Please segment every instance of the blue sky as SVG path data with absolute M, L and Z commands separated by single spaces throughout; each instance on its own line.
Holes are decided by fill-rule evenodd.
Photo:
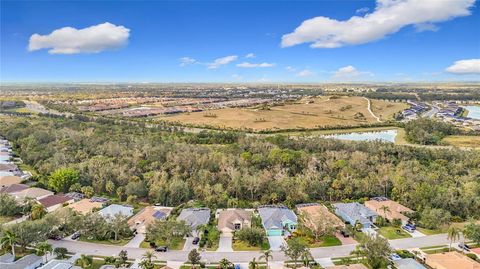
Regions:
M 83 1 L 1 1 L 1 62 L 0 78 L 2 82 L 211 82 L 326 82 L 349 81 L 480 81 L 480 16 L 474 0 L 422 0 L 420 4 L 413 0 L 401 0 L 401 5 L 392 0 L 356 1 Z M 54 34 L 50 33 L 65 27 L 75 27 Z

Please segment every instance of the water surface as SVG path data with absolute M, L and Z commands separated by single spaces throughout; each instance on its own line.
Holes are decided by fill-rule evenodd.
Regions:
M 471 105 L 473 106 L 463 106 L 463 108 L 465 108 L 469 112 L 467 117 L 475 119 L 480 119 L 480 106 L 475 106 Z
M 393 129 L 395 130 L 376 131 L 364 132 L 356 132 L 352 133 L 340 134 L 325 135 L 322 137 L 329 138 L 337 139 L 341 140 L 362 141 L 373 141 L 377 140 L 394 143 L 395 142 L 395 138 L 397 134 L 397 130 Z

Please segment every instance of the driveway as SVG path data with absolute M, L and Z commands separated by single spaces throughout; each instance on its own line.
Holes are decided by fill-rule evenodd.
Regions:
M 356 244 L 357 242 L 352 236 L 346 237 L 343 236 L 340 232 L 336 232 L 334 236 L 340 240 L 342 245 L 345 245 Z
M 183 251 L 188 251 L 188 252 L 194 249 L 198 249 L 198 243 L 197 245 L 193 245 L 193 241 L 195 237 L 196 236 L 189 236 L 191 237 L 186 237 L 185 245 L 183 247 Z
M 219 252 L 233 252 L 232 243 L 232 239 L 233 239 L 232 235 L 221 235 L 219 241 L 219 248 L 216 250 Z
M 426 236 L 426 235 L 422 233 L 417 230 L 416 229 L 413 233 L 407 232 L 413 237 L 422 237 Z
M 140 244 L 144 241 L 145 237 L 145 234 L 141 233 L 137 233 L 133 239 L 128 242 L 125 246 L 126 247 L 132 247 L 136 248 L 140 247 Z
M 269 236 L 267 237 L 270 245 L 270 249 L 274 251 L 278 251 L 281 250 L 281 246 L 287 243 L 285 241 L 283 237 L 284 236 Z

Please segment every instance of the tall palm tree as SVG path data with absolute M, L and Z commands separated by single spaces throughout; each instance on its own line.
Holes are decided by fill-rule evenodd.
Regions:
M 89 255 L 82 254 L 78 260 L 77 259 L 77 264 L 84 269 L 91 267 L 92 263 L 93 265 L 93 260 L 92 256 L 87 256 Z
M 151 251 L 146 251 L 142 256 L 142 258 L 148 260 L 148 261 L 152 261 L 153 258 L 155 258 L 155 253 Z
M 221 261 L 220 259 L 219 266 L 222 269 L 228 269 L 232 267 L 232 264 L 228 259 L 224 258 Z
M 461 233 L 460 229 L 452 225 L 451 225 L 448 230 L 447 233 L 447 237 L 450 241 L 449 246 L 449 250 L 451 250 L 451 246 L 453 242 L 460 239 L 460 233 Z
M 269 268 L 269 260 L 273 258 L 272 253 L 272 251 L 271 250 L 268 250 L 264 251 L 262 255 L 258 258 L 261 260 L 263 259 L 265 260 L 267 269 Z
M 258 261 L 257 263 L 256 258 L 253 258 L 252 261 L 249 262 L 249 269 L 257 269 L 258 267 Z
M 387 212 L 391 212 L 389 207 L 385 205 L 383 205 L 379 208 L 382 212 L 383 210 L 384 216 L 384 217 L 386 220 Z
M 6 247 L 10 247 L 12 255 L 15 257 L 15 243 L 17 239 L 17 237 L 12 231 L 8 231 L 8 230 L 4 232 L 2 237 L 0 239 L 0 245 L 2 248 Z
M 51 243 L 50 245 L 47 241 L 45 241 L 37 244 L 37 255 L 40 256 L 45 256 L 45 262 L 49 261 L 47 255 L 53 251 L 52 247 Z

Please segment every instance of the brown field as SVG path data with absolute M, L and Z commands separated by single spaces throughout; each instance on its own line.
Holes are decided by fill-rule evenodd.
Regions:
M 341 97 L 337 99 L 331 99 L 327 97 L 311 99 L 315 102 L 307 104 L 307 99 L 301 100 L 294 104 L 274 106 L 268 110 L 255 108 L 230 108 L 201 112 L 180 114 L 169 116 L 160 116 L 155 119 L 184 124 L 188 124 L 199 127 L 209 127 L 229 129 L 240 129 L 244 130 L 249 129 L 256 131 L 263 130 L 277 130 L 303 128 L 311 129 L 316 128 L 339 126 L 357 126 L 376 123 L 376 119 L 367 111 L 367 100 L 361 97 Z M 380 111 L 384 120 L 392 117 L 395 112 L 403 110 L 408 105 L 401 103 L 397 103 L 375 100 L 373 104 L 373 111 Z M 358 118 L 358 113 L 363 114 L 364 119 Z
M 473 148 L 480 149 L 480 137 L 478 136 L 462 136 L 458 135 L 460 136 L 449 136 L 445 137 L 442 141 L 450 145 L 458 147 Z
M 372 112 L 382 120 L 387 120 L 392 118 L 394 114 L 395 113 L 401 110 L 403 110 L 409 107 L 409 105 L 405 103 L 400 103 L 388 102 L 377 100 L 371 100 L 371 106 Z

